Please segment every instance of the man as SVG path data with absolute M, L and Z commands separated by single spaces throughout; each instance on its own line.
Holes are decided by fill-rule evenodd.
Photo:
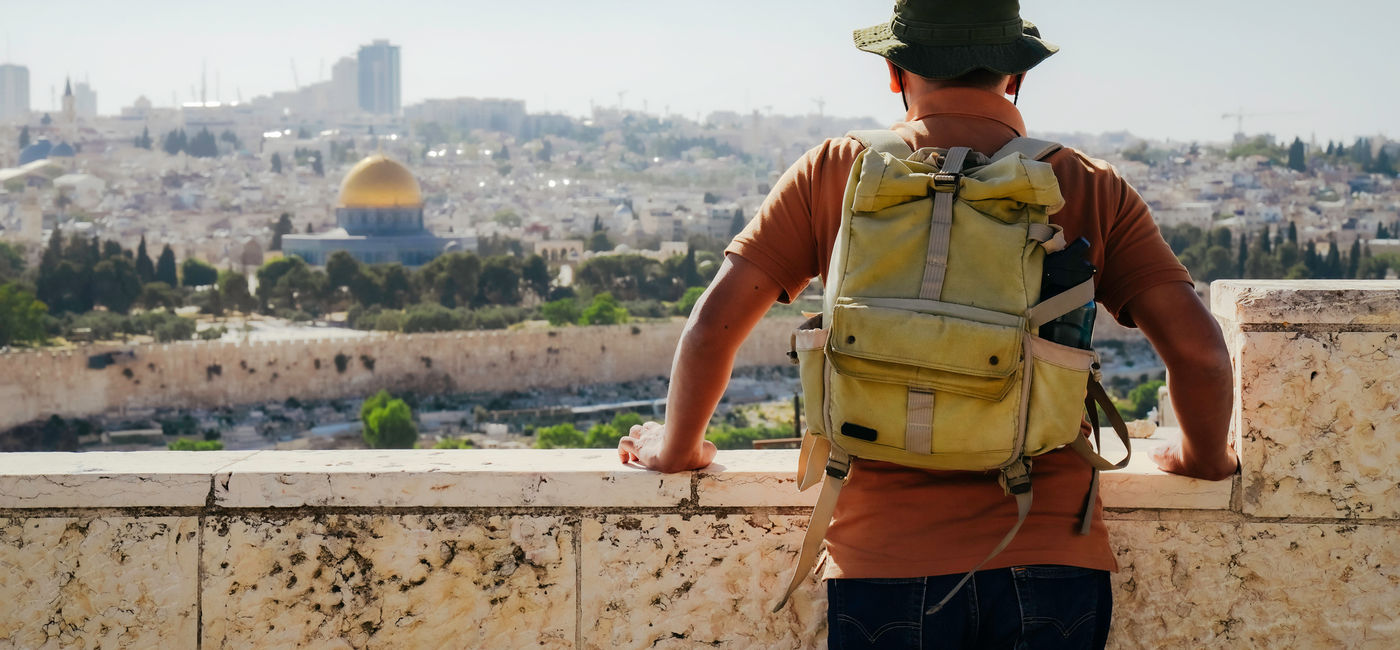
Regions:
M 829 641 L 831 647 L 1103 647 L 1112 611 L 1108 572 L 1116 568 L 1098 503 L 1089 535 L 1075 534 L 1091 467 L 1070 449 L 1037 456 L 1033 469 L 1037 498 L 1020 534 L 943 608 L 930 616 L 924 613 L 991 550 L 1016 520 L 1016 510 L 990 473 L 928 471 L 856 459 L 826 538 L 828 547 Z M 814 147 L 787 171 L 748 226 L 729 246 L 724 264 L 691 315 L 674 359 L 666 425 L 651 422 L 635 427 L 619 444 L 620 459 L 667 473 L 705 467 L 717 452 L 702 435 L 728 380 L 737 347 L 775 300 L 790 302 L 814 276 L 825 277 L 837 232 L 848 173 L 863 146 L 852 138 L 838 138 Z M 1190 278 L 1160 236 L 1141 197 L 1107 164 L 1066 147 L 1049 157 L 1067 204 L 1051 218 L 1070 240 L 1089 239 L 1090 261 L 1097 267 L 1096 298 L 1120 323 L 1141 327 L 1170 370 L 1170 388 L 1184 435 L 1182 441 L 1153 455 L 1165 471 L 1212 480 L 1228 479 L 1238 466 L 1227 439 L 1232 383 L 1230 362 L 1218 326 L 1194 292 Z M 900 0 L 892 22 L 855 32 L 856 47 L 886 57 L 891 91 L 901 95 L 907 108 L 905 120 L 891 128 L 913 148 L 965 146 L 989 155 L 1027 131 L 1009 96 L 1019 96 L 1026 71 L 1056 51 L 1020 13 L 1016 0 Z

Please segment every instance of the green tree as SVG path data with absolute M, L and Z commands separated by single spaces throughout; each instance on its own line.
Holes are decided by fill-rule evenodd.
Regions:
M 0 284 L 0 346 L 7 346 L 16 343 L 42 343 L 45 337 L 44 328 L 44 319 L 48 311 L 48 307 L 27 290 L 15 282 Z
M 142 290 L 142 284 L 133 262 L 128 258 L 118 255 L 106 259 L 96 265 L 93 272 L 93 292 L 97 302 L 107 307 L 109 311 L 125 314 L 138 299 Z
M 1129 412 L 1124 414 L 1132 418 L 1138 419 L 1146 417 L 1149 412 L 1158 405 L 1158 389 L 1165 384 L 1163 380 L 1154 380 L 1139 385 L 1130 391 L 1128 397 Z
M 1347 259 L 1345 271 L 1343 277 L 1349 279 L 1358 278 L 1362 257 L 1362 251 L 1360 237 L 1353 240 Z
M 272 173 L 281 175 L 283 167 L 280 153 L 274 152 L 270 160 L 270 165 Z
M 168 444 L 169 450 L 176 451 L 214 451 L 223 450 L 224 446 L 222 442 L 218 440 L 196 440 L 188 438 L 180 438 Z
M 295 230 L 289 213 L 284 212 L 279 217 L 273 228 L 273 232 L 272 239 L 270 243 L 269 250 L 276 251 L 282 250 L 282 237 L 287 234 L 292 234 Z
M 322 156 L 319 150 L 317 150 L 312 157 L 312 171 L 319 177 L 324 177 L 324 167 L 322 161 Z
M 572 423 L 564 423 L 538 429 L 535 435 L 534 447 L 538 449 L 571 448 L 582 448 L 587 446 L 587 440 L 584 434 L 578 431 Z
M 479 298 L 483 303 L 497 305 L 514 305 L 520 302 L 520 283 L 521 277 L 518 260 L 510 256 L 495 256 L 486 260 L 479 282 Z
M 257 301 L 250 295 L 248 282 L 245 275 L 236 271 L 226 270 L 219 273 L 217 287 L 227 307 L 242 313 L 250 313 L 256 309 Z
M 535 254 L 525 260 L 521 273 L 522 279 L 526 287 L 530 289 L 538 298 L 544 298 L 548 295 L 551 279 L 546 261 L 542 256 Z
M 616 448 L 620 439 L 625 435 L 611 424 L 599 423 L 590 427 L 586 435 L 585 443 L 588 448 Z
M 1296 223 L 1290 220 L 1286 237 L 1287 242 L 1297 245 L 1298 242 L 1297 237 L 1297 230 Z
M 481 268 L 481 260 L 476 254 L 463 252 L 454 252 L 441 255 L 419 269 L 415 276 L 415 280 L 424 296 L 431 296 L 444 307 L 453 308 L 470 305 L 476 294 L 480 280 Z
M 540 307 L 541 315 L 545 317 L 551 325 L 556 327 L 574 323 L 580 321 L 581 311 L 575 298 L 569 297 L 545 303 Z
M 218 146 L 214 135 L 207 128 L 203 128 L 191 139 L 190 139 L 185 150 L 190 156 L 204 158 L 218 157 Z
M 1301 172 L 1306 171 L 1305 152 L 1305 147 L 1300 138 L 1296 137 L 1289 148 L 1287 164 L 1288 168 Z
M 144 284 L 137 300 L 137 304 L 148 310 L 160 308 L 171 310 L 180 305 L 181 301 L 179 293 L 172 286 L 162 282 L 153 282 Z
M 163 248 L 155 267 L 155 277 L 157 281 L 163 282 L 172 287 L 178 286 L 177 269 L 174 252 L 167 243 Z
M 135 263 L 137 274 L 142 284 L 144 284 L 155 281 L 155 267 L 153 262 L 148 253 L 146 241 L 143 233 L 139 243 Z
M 364 265 L 347 251 L 341 250 L 333 252 L 328 256 L 325 267 L 328 282 L 332 288 L 348 288 L 357 274 L 362 272 Z
M 1323 266 L 1324 278 L 1333 279 L 1340 278 L 1343 271 L 1337 243 L 1334 239 L 1329 242 L 1329 249 L 1324 261 Z
M 134 143 L 135 147 L 144 149 L 151 150 L 153 145 L 153 141 L 150 135 L 148 127 L 143 127 L 142 134 L 136 138 Z
M 587 241 L 587 250 L 594 252 L 607 252 L 613 250 L 615 246 L 608 236 L 606 230 L 599 230 L 592 233 Z
M 746 221 L 744 217 L 742 209 L 736 208 L 731 221 L 729 232 L 729 236 L 731 239 L 739 234 L 743 230 L 746 225 Z
M 689 287 L 676 306 L 676 314 L 684 316 L 689 316 L 695 305 L 703 294 L 706 287 L 697 287 Z
M 361 407 L 362 434 L 365 441 L 372 449 L 411 449 L 417 441 L 418 433 L 410 407 L 401 399 L 392 398 L 386 391 L 381 391 L 364 402 Z
M 1371 166 L 1370 172 L 1385 175 L 1391 177 L 1396 176 L 1396 170 L 1392 160 L 1386 148 L 1382 147 Z
M 383 304 L 388 307 L 396 309 L 401 309 L 411 304 L 418 302 L 418 295 L 413 285 L 412 278 L 408 272 L 401 264 L 393 263 L 377 267 L 381 272 L 383 292 Z
M 151 332 L 158 342 L 188 341 L 196 334 L 197 324 L 191 319 L 169 314 L 169 318 L 165 319 Z
M 24 125 L 21 130 L 18 139 L 18 148 L 22 150 L 29 146 L 31 142 L 31 136 L 27 125 Z
M 0 242 L 0 283 L 2 283 L 20 278 L 26 267 L 23 245 L 5 242 Z
M 180 266 L 183 285 L 190 287 L 208 286 L 216 284 L 218 280 L 218 270 L 205 262 L 189 256 Z
M 578 322 L 583 325 L 608 325 L 628 322 L 629 315 L 626 309 L 620 305 L 611 293 L 605 292 L 595 295 L 590 305 L 584 309 Z

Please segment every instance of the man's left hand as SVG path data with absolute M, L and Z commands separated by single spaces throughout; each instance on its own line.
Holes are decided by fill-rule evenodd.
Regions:
M 664 425 L 656 422 L 647 422 L 640 425 L 632 425 L 628 435 L 620 439 L 618 449 L 621 462 L 627 464 L 635 461 L 647 469 L 669 473 L 698 469 L 708 466 L 716 456 L 717 449 L 712 442 L 702 439 L 698 448 L 688 450 L 668 449 L 667 432 Z

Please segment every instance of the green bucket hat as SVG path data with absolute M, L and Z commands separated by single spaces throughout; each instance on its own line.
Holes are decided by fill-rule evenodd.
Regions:
M 939 79 L 955 78 L 980 67 L 1002 74 L 1012 75 L 1024 72 L 1058 51 L 1059 47 L 1041 39 L 1037 27 L 1019 17 L 1019 0 L 895 0 L 893 19 L 888 23 L 854 31 L 854 42 L 858 49 L 880 55 L 903 69 L 926 78 Z

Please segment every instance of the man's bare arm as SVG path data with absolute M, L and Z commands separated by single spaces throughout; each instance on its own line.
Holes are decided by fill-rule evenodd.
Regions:
M 727 256 L 715 278 L 692 310 L 674 357 L 667 403 L 666 425 L 650 422 L 636 426 L 620 441 L 618 449 L 622 462 L 636 461 L 650 469 L 666 472 L 675 472 L 704 467 L 714 459 L 715 447 L 703 439 L 708 423 L 727 386 L 738 349 L 750 332 L 781 294 L 781 287 L 759 268 L 737 256 Z
M 1228 440 L 1233 390 L 1232 370 L 1228 353 L 1219 326 L 1188 283 L 1172 282 L 1151 287 L 1131 300 L 1126 308 L 1163 360 L 1169 372 L 1169 391 L 1183 434 L 1181 444 L 1160 449 L 1152 456 L 1163 471 L 1210 480 L 1221 480 L 1232 476 L 1238 465 L 1237 457 Z

